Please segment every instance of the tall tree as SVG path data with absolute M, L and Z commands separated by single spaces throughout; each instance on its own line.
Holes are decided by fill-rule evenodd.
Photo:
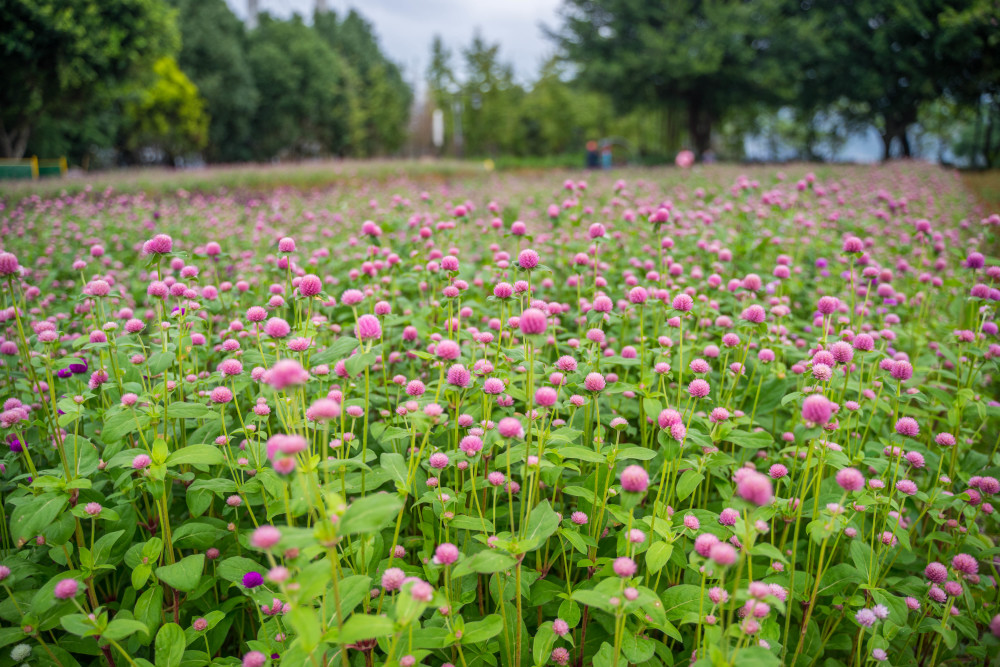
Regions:
M 405 139 L 412 98 L 412 92 L 404 80 L 400 68 L 381 51 L 372 24 L 352 8 L 339 23 L 334 12 L 320 12 L 314 15 L 314 27 L 331 48 L 340 55 L 356 76 L 350 77 L 348 83 L 356 114 L 351 133 L 352 138 L 351 153 L 366 156 L 395 152 Z
M 251 121 L 258 107 L 259 96 L 246 55 L 246 36 L 243 23 L 232 12 L 224 0 L 170 0 L 177 9 L 182 44 L 178 59 L 181 69 L 195 84 L 206 103 L 206 110 L 210 117 L 209 140 L 206 149 L 206 158 L 213 161 L 237 161 L 251 158 Z
M 517 119 L 515 111 L 524 91 L 514 83 L 513 66 L 500 60 L 498 43 L 488 44 L 477 31 L 468 47 L 462 52 L 465 62 L 466 77 L 462 91 L 463 103 L 462 123 L 465 136 L 466 150 L 473 155 L 492 155 L 512 149 L 517 131 Z
M 136 90 L 127 100 L 124 107 L 126 121 L 124 146 L 131 152 L 142 148 L 152 148 L 163 152 L 168 163 L 172 164 L 178 156 L 195 152 L 204 147 L 208 140 L 209 118 L 205 112 L 205 102 L 199 94 L 198 89 L 180 69 L 173 57 L 164 57 L 155 63 L 148 84 Z
M 673 0 L 669 2 L 647 2 L 643 0 L 566 0 L 561 12 L 563 27 L 553 34 L 566 57 L 577 64 L 582 81 L 611 95 L 621 109 L 633 109 L 644 104 L 684 108 L 694 149 L 699 156 L 709 150 L 713 128 L 728 111 L 750 99 L 776 104 L 791 98 L 795 81 L 788 65 L 788 53 L 794 50 L 793 39 L 799 34 L 795 14 L 783 0 Z
M 260 17 L 259 27 L 249 35 L 248 61 L 262 101 L 253 117 L 252 126 L 254 155 L 261 160 L 283 155 L 301 156 L 328 153 L 343 154 L 346 145 L 345 96 L 344 85 L 346 64 L 311 27 L 306 25 L 298 15 L 287 21 L 277 20 L 265 14 Z
M 178 39 L 173 13 L 162 0 L 0 0 L 0 15 L 3 19 L 0 40 L 0 157 L 23 157 L 32 132 L 43 117 L 68 118 L 84 113 L 102 92 L 121 83 L 138 70 L 151 67 L 160 57 L 176 51 Z

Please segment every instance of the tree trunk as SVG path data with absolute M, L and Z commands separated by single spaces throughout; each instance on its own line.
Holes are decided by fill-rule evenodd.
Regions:
M 983 155 L 985 163 L 987 169 L 992 169 L 994 161 L 993 136 L 996 115 L 993 109 L 988 106 L 986 112 L 986 117 L 985 138 L 983 144 Z
M 701 161 L 705 153 L 710 149 L 711 141 L 712 119 L 710 113 L 704 109 L 701 99 L 693 98 L 688 101 L 688 127 L 696 158 Z
M 1 117 L 0 120 L 0 157 L 7 158 L 22 158 L 26 150 L 31 128 L 27 121 L 23 121 L 11 131 L 8 131 Z
M 907 126 L 905 125 L 899 130 L 898 135 L 902 144 L 903 158 L 911 158 L 911 148 L 907 133 Z
M 883 157 L 883 161 L 889 161 L 891 157 L 891 148 L 894 135 L 887 131 L 881 134 L 881 137 L 883 141 L 884 148 Z

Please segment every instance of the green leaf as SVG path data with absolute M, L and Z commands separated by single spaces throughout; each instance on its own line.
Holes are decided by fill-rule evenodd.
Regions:
M 510 569 L 517 563 L 516 559 L 508 554 L 491 549 L 485 549 L 459 562 L 452 570 L 451 577 L 456 578 L 471 573 L 489 574 Z
M 295 607 L 286 617 L 288 622 L 295 631 L 299 643 L 306 652 L 310 653 L 318 647 L 322 636 L 322 630 L 318 615 L 315 610 L 309 607 Z
M 358 348 L 359 344 L 358 340 L 352 337 L 341 337 L 335 341 L 325 349 L 312 356 L 309 361 L 311 366 L 327 364 L 337 361 Z
M 206 549 L 217 543 L 225 533 L 211 524 L 204 521 L 189 520 L 173 531 L 172 540 L 174 547 L 180 549 Z
M 250 559 L 239 556 L 228 558 L 220 563 L 217 569 L 218 575 L 225 580 L 234 583 L 240 583 L 244 575 L 252 571 L 261 572 L 266 569 L 256 562 Z
M 10 627 L 6 628 L 0 628 L 0 648 L 22 640 L 26 635 L 21 631 L 20 627 Z
M 658 572 L 669 560 L 673 550 L 673 545 L 662 540 L 651 545 L 647 551 L 645 557 L 647 570 L 652 574 Z
M 766 447 L 770 445 L 774 442 L 773 438 L 770 433 L 763 431 L 752 432 L 740 431 L 732 431 L 724 437 L 724 440 L 735 444 L 742 447 L 757 449 Z
M 362 640 L 391 636 L 395 630 L 395 626 L 391 619 L 382 616 L 355 614 L 344 623 L 339 635 L 338 644 L 351 644 Z
M 169 455 L 165 463 L 169 467 L 184 465 L 202 465 L 207 466 L 220 464 L 225 461 L 224 455 L 219 448 L 211 445 L 203 444 L 197 444 L 188 446 L 176 451 Z
M 564 459 L 573 459 L 596 463 L 606 463 L 607 457 L 590 449 L 579 446 L 568 446 L 557 450 L 558 454 Z
M 503 622 L 502 617 L 498 614 L 492 614 L 485 617 L 483 620 L 466 624 L 463 634 L 460 641 L 463 645 L 468 644 L 473 644 L 486 641 L 500 633 L 503 628 Z
M 190 592 L 196 587 L 202 575 L 205 558 L 203 554 L 189 556 L 174 564 L 156 568 L 155 573 L 158 579 L 175 589 L 185 592 Z
M 186 402 L 172 402 L 167 407 L 166 415 L 168 419 L 178 418 L 185 419 L 199 419 L 211 417 L 218 417 L 218 413 L 206 405 Z
M 538 628 L 534 637 L 532 649 L 532 656 L 536 665 L 543 665 L 547 662 L 549 658 L 556 639 L 556 635 L 552 629 L 552 624 L 549 621 Z
M 681 618 L 688 612 L 697 612 L 702 591 L 701 587 L 688 584 L 682 584 L 667 589 L 662 596 L 663 606 L 666 617 L 671 620 L 677 620 Z M 705 608 L 710 608 L 711 602 L 706 599 Z
M 147 627 L 147 636 L 152 636 L 152 633 L 160 626 L 164 589 L 160 586 L 154 586 L 145 591 L 139 598 L 135 605 L 134 614 L 135 618 L 144 623 Z
M 688 497 L 700 484 L 704 479 L 704 475 L 693 469 L 689 469 L 681 476 L 676 485 L 677 500 L 680 501 Z
M 32 539 L 41 534 L 45 528 L 53 523 L 67 505 L 67 497 L 61 493 L 45 493 L 29 501 L 18 504 L 12 513 L 10 526 L 15 539 Z
M 175 623 L 166 623 L 157 634 L 155 641 L 155 661 L 156 667 L 180 667 L 186 645 L 186 638 L 183 629 Z
M 158 375 L 171 366 L 175 362 L 176 358 L 173 352 L 168 351 L 166 352 L 160 351 L 151 355 L 148 361 L 149 371 L 150 375 L 154 376 Z
M 383 453 L 380 458 L 380 463 L 383 469 L 389 472 L 391 478 L 395 481 L 397 490 L 402 490 L 409 494 L 408 481 L 407 477 L 408 475 L 407 467 L 404 459 L 401 454 L 391 453 Z
M 63 616 L 59 619 L 61 624 L 66 630 L 72 634 L 82 637 L 90 636 L 95 633 L 95 628 L 92 621 L 85 614 L 69 614 Z
M 874 578 L 872 572 L 872 568 L 875 562 L 874 558 L 874 554 L 870 546 L 864 540 L 851 540 L 849 552 L 852 560 L 858 572 L 860 572 L 866 582 L 873 582 Z
M 531 511 L 524 539 L 518 542 L 519 553 L 531 551 L 542 546 L 546 541 L 559 527 L 559 517 L 552 508 L 549 501 L 545 500 L 534 508 Z
M 137 632 L 140 632 L 147 636 L 149 631 L 146 624 L 140 621 L 131 619 L 115 619 L 110 622 L 102 634 L 103 638 L 117 641 L 125 638 Z
M 651 460 L 656 457 L 657 452 L 651 449 L 633 446 L 621 449 L 617 454 L 616 459 L 619 460 Z
M 357 376 L 372 364 L 376 359 L 375 355 L 369 351 L 363 353 L 354 355 L 348 358 L 345 362 L 345 369 L 350 376 Z
M 338 525 L 338 532 L 342 535 L 349 535 L 357 533 L 374 533 L 382 528 L 397 515 L 404 503 L 396 496 L 388 494 L 377 494 L 357 499 L 347 508 Z
M 112 416 L 104 421 L 102 425 L 101 438 L 104 443 L 109 444 L 115 443 L 123 439 L 127 435 L 145 428 L 150 424 L 150 419 L 147 415 L 138 413 L 133 414 L 132 411 L 126 411 Z
M 93 561 L 95 565 L 101 565 L 110 558 L 115 542 L 125 533 L 124 529 L 107 534 L 103 536 L 95 542 L 93 550 Z
M 779 667 L 781 661 L 779 657 L 763 647 L 754 646 L 744 648 L 735 653 L 733 662 L 732 664 L 742 667 Z

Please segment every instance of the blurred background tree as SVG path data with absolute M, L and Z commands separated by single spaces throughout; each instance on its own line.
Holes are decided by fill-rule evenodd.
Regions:
M 144 150 L 162 154 L 167 162 L 173 164 L 178 156 L 195 152 L 205 147 L 208 141 L 209 119 L 205 112 L 205 104 L 198 89 L 180 69 L 173 57 L 163 57 L 154 64 L 148 85 L 140 87 L 125 100 L 123 132 L 125 148 L 133 153 Z
M 0 0 L 4 28 L 0 33 L 0 155 L 67 155 L 74 164 L 98 166 L 152 161 L 181 164 L 258 160 L 431 154 L 581 165 L 586 142 L 603 140 L 618 162 L 657 163 L 670 162 L 681 148 L 693 148 L 700 158 L 834 160 L 861 134 L 886 158 L 924 155 L 984 168 L 1000 161 L 1000 29 L 994 0 L 563 0 L 557 26 L 545 29 L 557 51 L 532 77 L 518 76 L 500 46 L 476 32 L 465 44 L 447 44 L 438 36 L 431 42 L 424 84 L 409 81 L 380 45 L 373 24 L 355 9 L 342 14 L 320 8 L 311 17 L 260 15 L 251 28 L 234 14 L 226 0 Z M 431 146 L 431 123 L 436 110 L 444 119 L 443 145 Z
M 138 72 L 150 69 L 159 58 L 176 51 L 178 39 L 173 13 L 161 0 L 0 0 L 0 16 L 3 20 L 0 40 L 0 157 L 23 157 L 34 130 L 47 119 L 51 128 L 90 112 L 95 102 Z

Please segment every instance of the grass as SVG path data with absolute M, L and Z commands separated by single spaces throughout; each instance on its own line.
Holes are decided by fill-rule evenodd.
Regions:
M 263 192 L 285 187 L 301 190 L 312 190 L 364 182 L 385 182 L 401 179 L 427 184 L 455 179 L 486 178 L 497 172 L 554 171 L 559 169 L 586 179 L 588 173 L 581 168 L 582 155 L 560 155 L 538 158 L 499 158 L 493 161 L 438 159 L 320 160 L 277 164 L 219 165 L 182 170 L 159 167 L 138 168 L 78 174 L 59 179 L 44 179 L 36 181 L 0 181 L 0 201 L 12 202 L 31 196 L 46 198 L 76 194 L 90 190 L 100 192 L 110 188 L 121 194 L 145 193 L 151 197 L 171 196 L 183 191 L 209 194 Z M 960 179 L 981 204 L 983 216 L 1000 211 L 1000 170 L 982 172 L 963 172 Z M 808 171 L 814 171 L 821 179 L 839 171 L 884 167 L 800 163 L 782 166 L 791 178 L 798 178 Z M 696 167 L 695 173 L 707 169 L 732 172 L 732 179 L 743 173 L 753 178 L 774 172 L 768 165 L 719 164 L 708 167 Z M 647 175 L 655 171 L 673 167 L 628 167 L 615 170 L 625 177 Z M 678 173 L 681 179 L 687 179 L 689 175 Z
M 988 171 L 968 172 L 962 173 L 962 179 L 967 189 L 972 192 L 983 207 L 983 213 L 987 215 L 993 213 L 1000 212 L 1000 170 L 992 170 Z
M 62 179 L 44 179 L 36 181 L 0 181 L 0 199 L 14 200 L 33 195 L 48 197 L 77 194 L 88 189 L 101 191 L 109 187 L 120 193 L 145 193 L 151 196 L 160 196 L 175 193 L 180 190 L 202 192 L 261 191 L 284 187 L 306 190 L 360 181 L 389 181 L 400 178 L 430 181 L 487 174 L 483 163 L 452 160 L 387 160 L 328 160 L 278 164 L 222 165 L 182 170 L 159 167 L 139 168 L 72 175 Z

